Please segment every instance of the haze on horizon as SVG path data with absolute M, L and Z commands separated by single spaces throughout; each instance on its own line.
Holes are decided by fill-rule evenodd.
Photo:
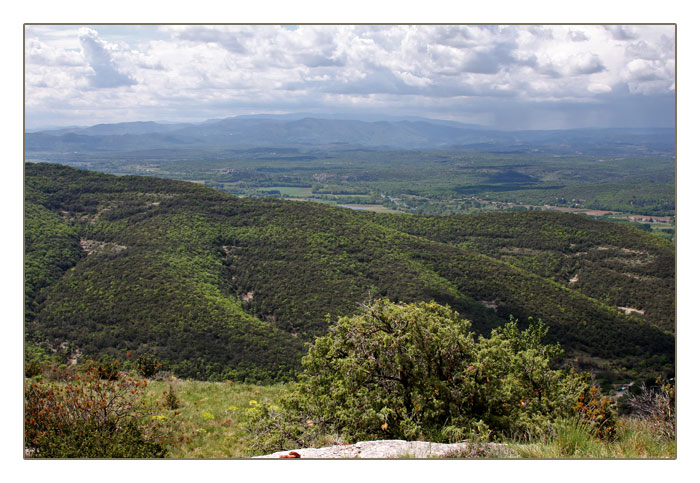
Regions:
M 280 114 L 302 112 L 324 117 L 344 113 L 359 118 L 381 115 L 400 117 L 415 116 L 479 124 L 499 129 L 561 129 L 595 127 L 675 127 L 675 25 L 312 25 L 216 25 L 26 25 L 25 30 L 25 129 L 134 121 L 194 122 L 250 114 Z

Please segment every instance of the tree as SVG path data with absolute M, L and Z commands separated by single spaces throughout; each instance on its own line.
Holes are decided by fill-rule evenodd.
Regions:
M 493 331 L 490 338 L 476 337 L 470 330 L 470 323 L 449 308 L 433 302 L 406 304 L 377 300 L 364 306 L 361 315 L 339 318 L 326 336 L 317 338 L 302 362 L 304 371 L 294 389 L 283 398 L 279 409 L 261 408 L 250 425 L 259 449 L 270 449 L 318 443 L 323 435 L 336 434 L 346 440 L 377 439 L 425 439 L 438 442 L 450 442 L 476 436 L 495 439 L 547 431 L 555 417 L 571 415 L 578 396 L 586 386 L 585 375 L 551 368 L 551 363 L 563 353 L 558 346 L 545 345 L 540 341 L 547 331 L 542 323 L 531 320 L 528 330 L 520 331 L 515 320 Z

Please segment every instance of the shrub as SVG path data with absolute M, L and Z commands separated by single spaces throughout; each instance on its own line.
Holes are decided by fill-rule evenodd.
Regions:
M 612 400 L 606 397 L 603 397 L 599 388 L 592 386 L 581 393 L 575 406 L 575 410 L 581 421 L 592 431 L 593 435 L 601 439 L 610 440 L 614 439 L 616 434 L 617 420 Z
M 81 373 L 62 372 L 60 381 L 30 381 L 25 388 L 25 445 L 34 457 L 51 458 L 141 458 L 164 457 L 167 451 L 165 429 L 161 418 L 154 417 L 155 407 L 146 402 L 143 395 L 147 382 L 120 375 L 115 379 L 102 379 L 99 367 L 91 367 Z
M 641 386 L 640 390 L 633 393 L 627 397 L 625 402 L 633 414 L 644 419 L 653 427 L 656 434 L 663 439 L 675 439 L 676 431 L 675 392 L 675 387 L 671 382 L 662 383 L 658 380 L 658 385 L 654 387 L 650 387 L 645 384 Z
M 170 384 L 168 392 L 165 395 L 165 404 L 169 409 L 173 410 L 178 409 L 180 405 L 180 401 L 173 387 L 173 384 Z
M 162 365 L 154 355 L 150 354 L 143 354 L 137 358 L 136 363 L 137 368 L 139 373 L 142 377 L 151 378 L 157 374 L 161 370 Z
M 54 356 L 53 357 L 47 349 L 31 342 L 26 342 L 24 349 L 24 363 L 25 377 L 29 378 L 34 377 L 42 373 L 54 363 L 58 362 L 58 358 Z
M 531 320 L 528 330 L 519 331 L 515 320 L 493 331 L 490 338 L 477 337 L 469 331 L 471 324 L 449 308 L 435 303 L 397 304 L 379 300 L 364 307 L 363 313 L 357 316 L 340 318 L 326 336 L 317 338 L 302 362 L 304 370 L 295 388 L 282 398 L 278 412 L 261 406 L 248 425 L 253 437 L 253 445 L 262 450 L 272 450 L 321 440 L 323 435 L 336 434 L 347 440 L 374 439 L 427 439 L 438 442 L 452 442 L 468 438 L 497 439 L 507 436 L 520 436 L 547 431 L 552 418 L 570 414 L 578 395 L 584 388 L 584 376 L 550 368 L 551 362 L 562 354 L 559 347 L 540 343 L 547 330 L 542 323 Z
M 113 381 L 117 380 L 120 376 L 119 361 L 115 360 L 112 360 L 107 357 L 102 357 L 99 361 L 95 362 L 89 362 L 88 367 L 93 367 L 96 371 L 99 378 L 108 380 Z

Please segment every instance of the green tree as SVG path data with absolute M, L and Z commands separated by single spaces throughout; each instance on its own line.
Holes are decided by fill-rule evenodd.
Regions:
M 327 336 L 318 337 L 303 360 L 303 372 L 295 388 L 281 400 L 280 409 L 260 408 L 249 426 L 254 436 L 253 445 L 264 451 L 322 442 L 324 435 L 335 434 L 346 440 L 377 439 L 426 439 L 438 442 L 449 442 L 477 436 L 494 439 L 549 431 L 554 418 L 571 415 L 578 396 L 586 386 L 585 375 L 552 368 L 552 362 L 563 353 L 558 346 L 545 345 L 540 341 L 547 331 L 542 323 L 531 320 L 528 330 L 521 331 L 514 320 L 492 332 L 491 337 L 476 337 L 470 330 L 470 323 L 446 306 L 425 302 L 406 304 L 378 300 L 365 306 L 361 315 L 340 318 L 331 328 Z

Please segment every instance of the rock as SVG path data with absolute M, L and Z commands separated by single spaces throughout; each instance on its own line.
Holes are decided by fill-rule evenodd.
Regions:
M 297 449 L 293 451 L 283 451 L 256 457 L 257 458 L 293 458 L 316 459 L 339 458 L 364 458 L 373 459 L 396 458 L 422 458 L 443 457 L 450 454 L 461 452 L 470 453 L 471 443 L 457 443 L 449 444 L 418 441 L 388 440 L 377 440 L 360 442 L 353 444 L 329 446 L 330 447 Z M 295 454 L 299 456 L 289 456 Z

